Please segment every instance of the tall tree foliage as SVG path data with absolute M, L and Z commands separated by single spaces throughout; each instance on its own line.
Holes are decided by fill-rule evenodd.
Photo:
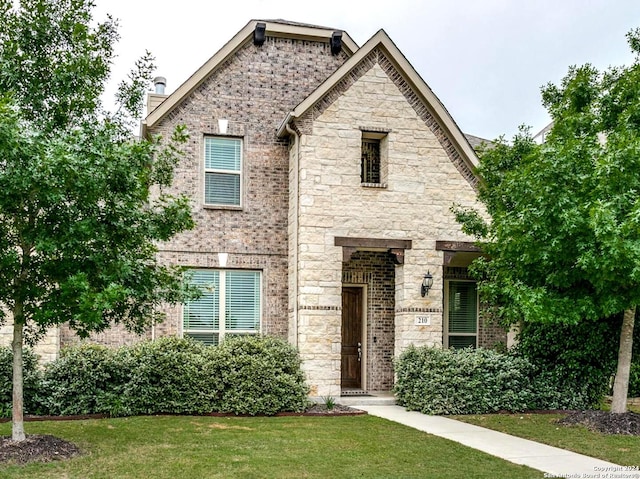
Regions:
M 509 146 L 503 139 L 483 153 L 478 171 L 481 178 L 479 197 L 490 218 L 488 222 L 478 211 L 453 208 L 465 231 L 477 237 L 488 257 L 476 263 L 473 268 L 482 279 L 479 290 L 493 306 L 495 314 L 507 324 L 523 321 L 574 324 L 624 313 L 620 342 L 612 412 L 626 412 L 626 398 L 636 305 L 640 303 L 640 65 L 640 30 L 628 33 L 629 44 L 636 57 L 632 65 L 600 72 L 591 66 L 571 67 L 560 85 L 549 84 L 542 89 L 543 103 L 552 117 L 553 127 L 544 144 L 535 145 L 527 129 L 522 129 Z
M 165 187 L 171 184 L 173 167 L 180 155 L 179 145 L 187 139 L 184 131 L 178 128 L 170 139 L 135 140 L 131 134 L 132 119 L 142 112 L 142 100 L 154 65 L 148 53 L 136 65 L 128 79 L 121 84 L 117 97 L 120 107 L 113 115 L 102 110 L 100 100 L 113 56 L 113 46 L 117 39 L 116 23 L 110 18 L 99 24 L 92 19 L 92 0 L 24 0 L 16 5 L 11 0 L 0 0 L 0 123 L 0 320 L 13 319 L 14 386 L 13 403 L 13 440 L 23 440 L 22 350 L 25 339 L 34 339 L 46 328 L 67 321 L 82 337 L 118 322 L 138 332 L 160 318 L 158 304 L 180 302 L 183 293 L 180 270 L 158 264 L 156 243 L 193 226 L 188 199 L 167 195 Z

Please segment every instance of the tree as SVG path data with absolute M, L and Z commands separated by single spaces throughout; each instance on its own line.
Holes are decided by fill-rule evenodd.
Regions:
M 479 198 L 486 208 L 488 219 L 475 209 L 453 208 L 465 231 L 476 236 L 487 256 L 472 266 L 480 280 L 479 289 L 499 319 L 509 325 L 519 321 L 575 324 L 623 313 L 612 409 L 614 413 L 625 412 L 635 313 L 640 300 L 640 146 L 640 29 L 629 33 L 627 37 L 636 58 L 632 65 L 600 72 L 591 66 L 571 67 L 559 86 L 549 84 L 542 88 L 543 103 L 552 117 L 553 127 L 544 144 L 535 145 L 527 129 L 522 128 L 509 145 L 502 139 L 481 154 Z
M 193 226 L 188 199 L 170 196 L 166 191 L 186 133 L 179 127 L 167 141 L 158 138 L 136 141 L 131 134 L 132 120 L 142 112 L 142 100 L 154 66 L 148 53 L 136 65 L 127 82 L 122 82 L 117 97 L 120 107 L 113 115 L 102 110 L 100 101 L 113 55 L 112 46 L 117 39 L 116 24 L 111 18 L 94 25 L 91 13 L 93 0 L 24 0 L 15 6 L 11 0 L 0 0 L 0 141 L 0 320 L 13 319 L 13 441 L 24 440 L 22 374 L 22 353 L 24 341 L 35 341 L 43 330 L 66 321 L 81 336 L 108 328 L 112 323 L 120 323 L 137 332 L 162 319 L 157 307 L 162 302 L 177 303 L 184 297 L 180 269 L 161 265 L 156 258 L 157 243 Z

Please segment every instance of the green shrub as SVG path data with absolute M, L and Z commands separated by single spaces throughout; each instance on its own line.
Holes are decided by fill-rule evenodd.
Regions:
M 555 383 L 554 389 L 578 396 L 581 401 L 580 408 L 598 407 L 603 397 L 609 392 L 610 380 L 616 369 L 621 322 L 621 316 L 593 321 L 584 321 L 575 325 L 530 323 L 522 325 L 518 338 L 518 344 L 514 352 L 527 359 L 536 366 L 535 377 L 543 377 L 548 384 Z M 634 341 L 637 348 L 640 338 L 640 328 L 636 328 Z
M 226 339 L 220 346 L 209 349 L 208 375 L 212 380 L 219 381 L 216 390 L 220 395 L 219 412 L 253 415 L 260 414 L 270 415 L 283 411 L 303 411 L 308 405 L 308 389 L 305 383 L 299 357 L 295 348 L 285 341 L 274 337 L 242 336 Z
M 525 360 L 486 349 L 445 349 L 425 347 L 409 347 L 395 363 L 397 378 L 395 392 L 399 405 L 428 414 L 479 414 L 502 410 L 517 411 L 528 409 L 534 400 L 528 386 L 531 367 Z
M 40 390 L 42 377 L 41 372 L 38 367 L 38 357 L 28 348 L 23 349 L 23 382 L 24 414 L 40 414 L 41 410 L 40 402 L 41 398 Z M 12 408 L 12 392 L 13 388 L 12 384 L 13 374 L 13 354 L 11 348 L 7 347 L 0 347 L 0 417 L 10 417 Z
M 629 385 L 628 397 L 640 397 L 640 362 L 636 362 L 631 364 L 630 374 Z
M 48 413 L 63 415 L 101 413 L 115 416 L 164 413 L 193 414 L 220 412 L 251 415 L 303 410 L 307 404 L 307 391 L 297 351 L 283 340 L 270 337 L 245 336 L 226 340 L 221 346 L 207 347 L 190 339 L 168 337 L 114 350 L 102 346 L 88 345 L 66 349 L 60 358 L 49 365 L 46 370 L 44 388 Z
M 484 414 L 501 410 L 512 411 L 543 409 L 583 409 L 588 402 L 587 389 L 578 387 L 574 384 L 563 384 L 560 378 L 551 372 L 541 372 L 526 358 L 512 354 L 504 354 L 488 349 L 442 349 L 426 347 L 409 347 L 395 362 L 397 378 L 395 391 L 398 403 L 406 408 L 429 414 Z
M 165 337 L 154 341 L 145 341 L 130 347 L 124 347 L 116 352 L 116 361 L 131 366 L 131 373 L 122 391 L 122 399 L 124 410 L 131 414 L 149 414 L 162 413 L 191 414 L 212 412 L 214 404 L 207 375 L 206 359 L 204 355 L 205 346 L 192 340 L 173 337 Z
M 121 403 L 123 385 L 127 382 L 130 371 L 130 365 L 117 360 L 115 351 L 104 346 L 94 345 L 82 345 L 63 349 L 59 358 L 46 366 L 43 385 L 44 404 L 49 414 L 56 415 L 72 415 L 98 413 L 117 416 L 127 414 L 122 410 Z

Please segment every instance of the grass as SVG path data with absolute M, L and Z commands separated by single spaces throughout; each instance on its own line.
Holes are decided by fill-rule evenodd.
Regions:
M 623 435 L 608 435 L 591 431 L 582 426 L 564 426 L 557 424 L 557 420 L 564 416 L 563 414 L 492 414 L 484 415 L 452 416 L 454 419 L 510 434 L 565 449 L 625 466 L 640 466 L 640 437 Z
M 0 465 L 0 475 L 3 479 L 58 478 L 72 479 L 181 478 L 344 478 L 541 478 L 541 472 L 505 461 L 447 440 L 429 435 L 370 415 L 347 417 L 318 417 L 224 418 L 177 416 L 141 417 L 95 420 L 26 423 L 27 434 L 51 434 L 76 443 L 87 453 L 82 457 L 45 464 L 13 465 Z M 10 423 L 0 424 L 0 435 L 9 435 Z

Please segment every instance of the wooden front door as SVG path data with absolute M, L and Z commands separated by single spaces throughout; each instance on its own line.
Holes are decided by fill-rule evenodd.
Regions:
M 358 287 L 344 287 L 342 290 L 342 337 L 341 360 L 341 388 L 362 389 L 363 340 L 362 336 L 363 324 L 363 289 Z

